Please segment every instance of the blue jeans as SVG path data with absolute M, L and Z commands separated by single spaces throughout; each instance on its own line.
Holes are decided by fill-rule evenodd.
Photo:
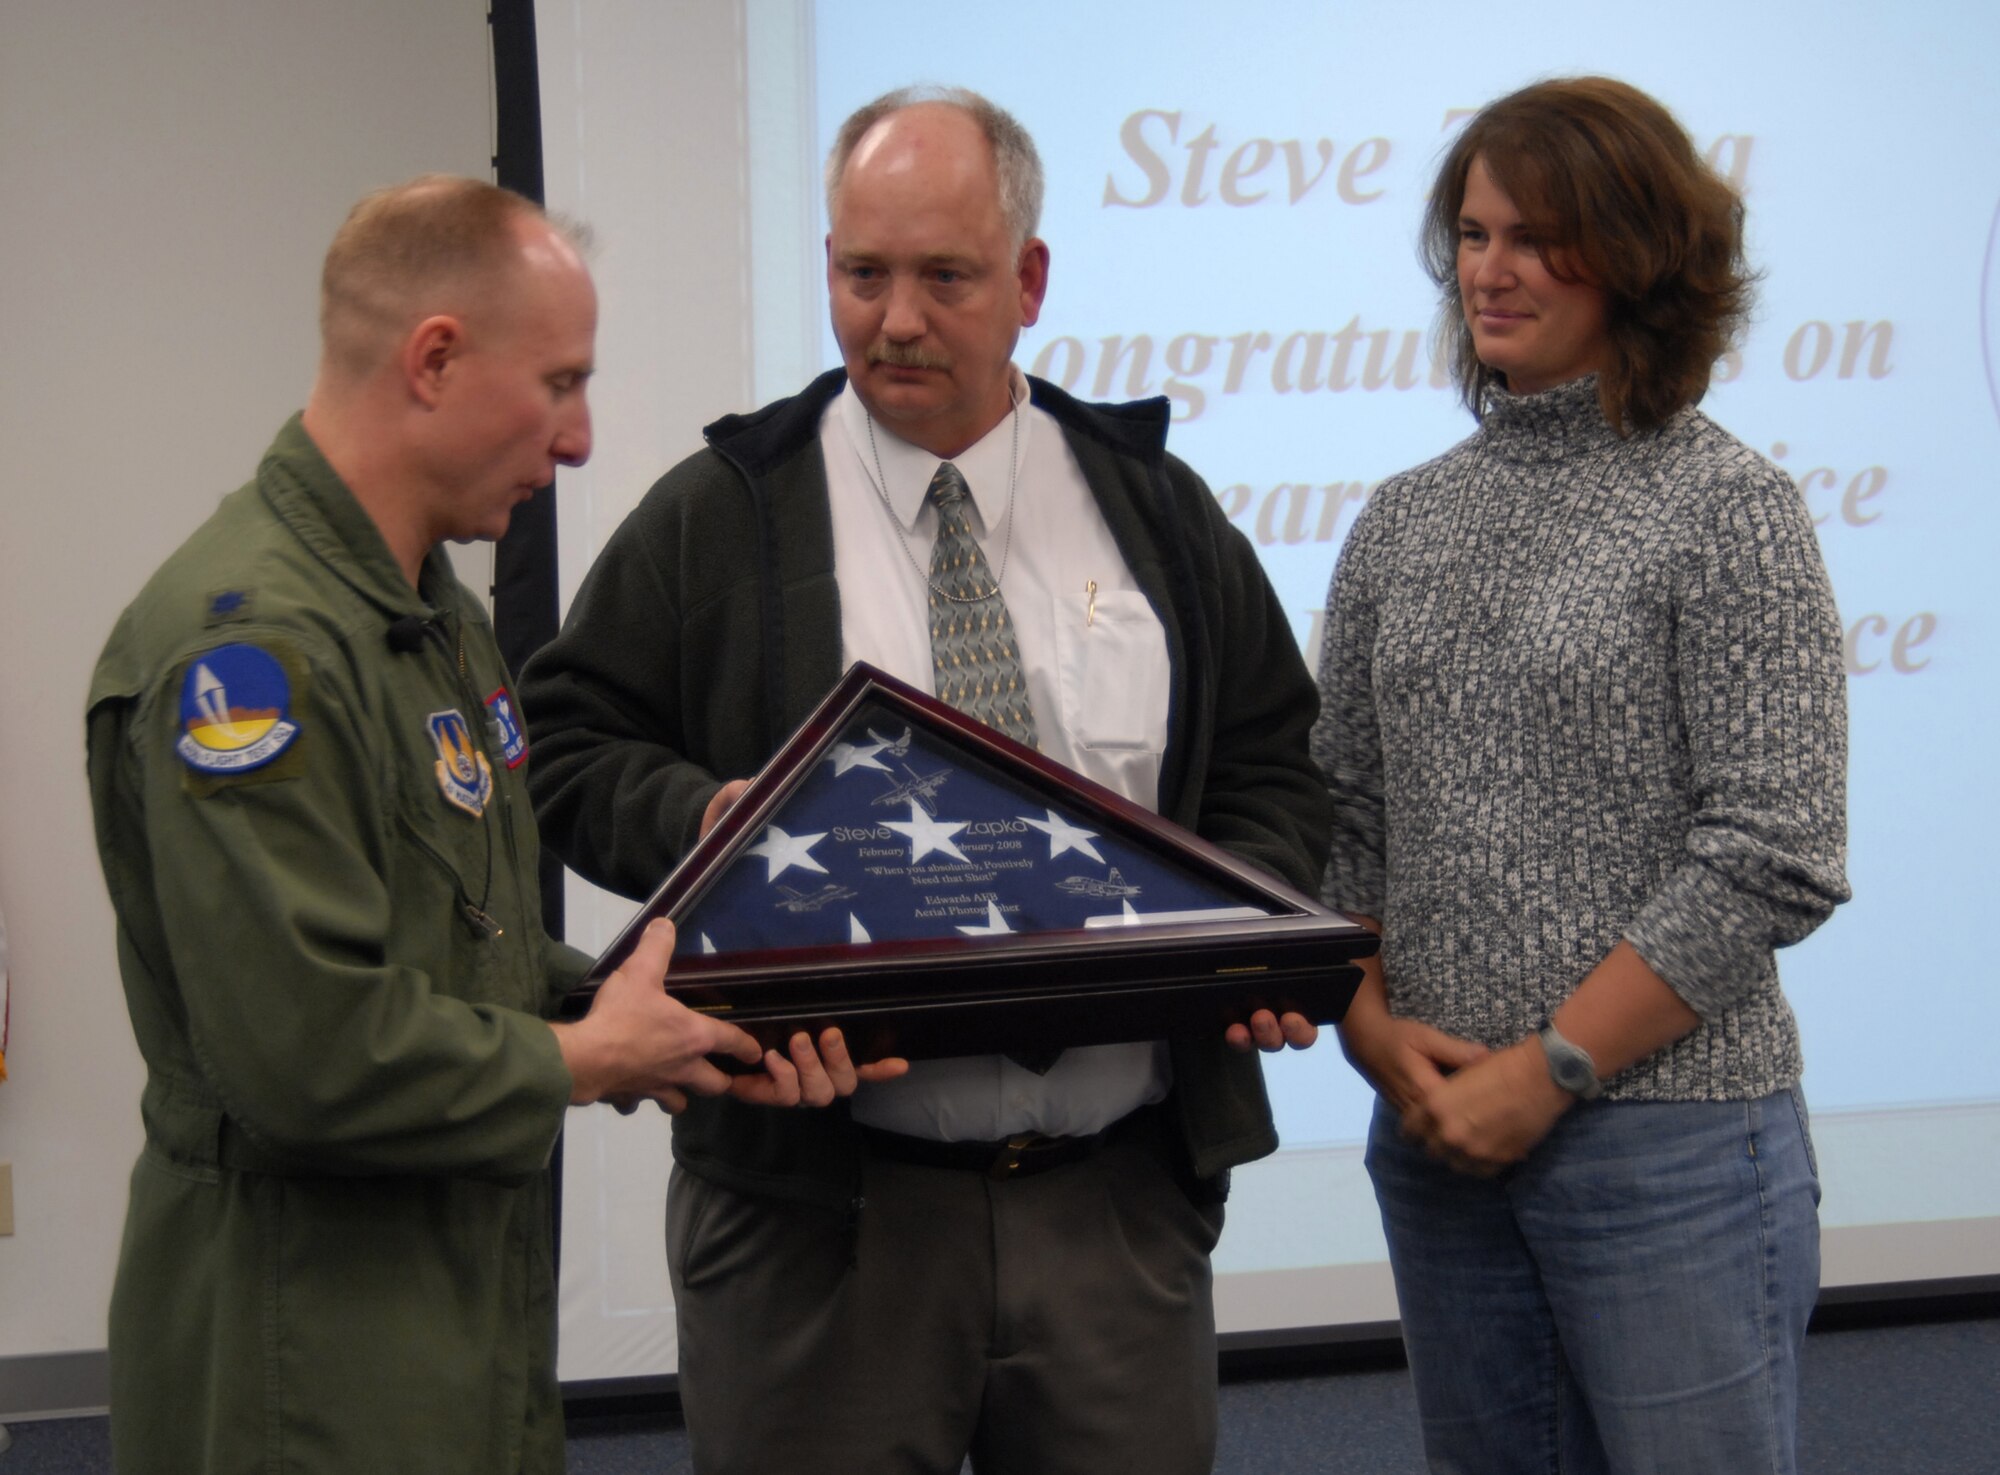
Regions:
M 1489 1180 L 1460 1175 L 1399 1136 L 1397 1114 L 1378 1099 L 1367 1155 L 1388 1240 L 1430 1469 L 1460 1475 L 1595 1475 L 1794 1475 L 1801 1339 L 1819 1290 L 1818 1183 L 1803 1099 L 1795 1089 L 1744 1103 L 1596 1102 L 1573 1107 L 1526 1161 Z

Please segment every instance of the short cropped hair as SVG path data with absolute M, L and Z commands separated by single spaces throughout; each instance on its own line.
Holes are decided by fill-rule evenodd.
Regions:
M 1603 76 L 1539 82 L 1489 104 L 1465 126 L 1438 170 L 1421 228 L 1420 257 L 1442 294 L 1435 341 L 1476 418 L 1501 374 L 1478 361 L 1456 281 L 1459 225 L 1469 168 L 1477 158 L 1540 242 L 1548 269 L 1561 280 L 1591 282 L 1605 291 L 1613 362 L 1599 374 L 1599 399 L 1607 421 L 1622 435 L 1655 427 L 1705 394 L 1716 360 L 1735 342 L 1746 321 L 1756 278 L 1743 258 L 1743 201 L 1730 185 L 1698 157 L 1686 132 L 1662 104 L 1632 86 Z
M 1042 164 L 1032 138 L 1012 115 L 978 93 L 959 87 L 918 86 L 898 89 L 875 99 L 849 116 L 840 127 L 825 166 L 825 194 L 828 216 L 831 221 L 845 170 L 856 147 L 871 128 L 889 116 L 917 104 L 936 103 L 960 109 L 978 125 L 992 150 L 1002 212 L 1016 251 L 1037 232 L 1044 193 Z
M 324 350 L 330 360 L 350 372 L 367 372 L 401 332 L 425 314 L 465 302 L 467 295 L 490 289 L 515 261 L 515 225 L 522 219 L 547 220 L 580 250 L 588 243 L 581 228 L 547 215 L 538 204 L 516 193 L 479 180 L 445 175 L 425 175 L 365 196 L 351 210 L 329 247 L 322 270 L 320 322 Z

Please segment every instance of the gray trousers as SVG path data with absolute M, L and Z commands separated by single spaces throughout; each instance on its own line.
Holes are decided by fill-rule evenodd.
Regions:
M 976 1172 L 875 1160 L 866 1163 L 858 1231 L 851 1237 L 840 1213 L 736 1194 L 674 1167 L 667 1202 L 667 1252 L 680 1334 L 680 1387 L 697 1475 L 958 1474 L 968 1453 L 979 1475 L 1062 1475 L 1124 1470 L 1200 1475 L 1212 1469 L 1216 1435 L 1216 1354 L 1209 1255 L 1222 1225 L 1221 1205 L 1196 1208 L 1170 1171 L 1157 1133 L 1132 1132 L 1083 1161 L 1014 1182 L 995 1182 Z

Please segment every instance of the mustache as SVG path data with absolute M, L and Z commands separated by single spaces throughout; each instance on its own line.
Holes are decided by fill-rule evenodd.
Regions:
M 952 360 L 944 353 L 913 344 L 900 344 L 884 339 L 871 344 L 864 355 L 868 364 L 904 368 L 943 371 L 952 369 Z

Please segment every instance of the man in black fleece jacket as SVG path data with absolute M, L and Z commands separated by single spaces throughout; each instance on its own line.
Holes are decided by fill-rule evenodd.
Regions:
M 829 164 L 829 286 L 846 364 L 791 398 L 707 427 L 707 447 L 665 475 L 603 550 L 556 641 L 531 665 L 522 691 L 536 739 L 532 788 L 547 841 L 585 876 L 635 898 L 655 887 L 856 658 L 931 685 L 924 563 L 939 517 L 928 490 L 948 460 L 969 482 L 973 528 L 1019 635 L 1019 656 L 1044 750 L 1310 893 L 1324 863 L 1330 814 L 1306 745 L 1317 701 L 1287 624 L 1250 548 L 1193 473 L 1164 450 L 1168 402 L 1087 406 L 1011 367 L 1017 333 L 1039 314 L 1049 252 L 1033 235 L 1041 182 L 1032 144 L 1009 116 L 971 94 L 884 97 L 847 121 Z M 995 1056 L 919 1064 L 905 1080 L 868 1079 L 828 1112 L 781 1112 L 698 1102 L 676 1120 L 667 1245 L 680 1327 L 680 1381 L 699 1470 L 956 1470 L 969 1451 L 983 1470 L 1207 1470 L 1213 1461 L 1215 1348 L 1209 1265 L 1229 1167 L 1273 1152 L 1277 1140 L 1248 1031 L 1234 1039 L 1074 1050 L 1042 1076 Z M 1050 1171 L 1002 1182 L 951 1164 L 1022 1133 L 1079 1140 Z M 800 1060 L 845 1096 L 857 1075 L 835 1038 Z M 1310 1025 L 1262 1017 L 1255 1044 L 1311 1043 Z

